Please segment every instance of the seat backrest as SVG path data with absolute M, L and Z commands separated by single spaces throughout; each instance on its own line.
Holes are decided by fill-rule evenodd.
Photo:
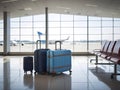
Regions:
M 116 43 L 116 41 L 111 41 L 111 42 L 108 48 L 107 53 L 112 53 L 113 51 L 113 49 Z
M 106 43 L 102 52 L 107 52 L 109 46 L 111 42 L 112 41 L 106 41 Z
M 116 43 L 113 49 L 113 54 L 119 54 L 120 45 L 120 41 L 116 41 Z
M 103 41 L 101 47 L 101 51 L 103 51 L 106 43 L 108 41 Z

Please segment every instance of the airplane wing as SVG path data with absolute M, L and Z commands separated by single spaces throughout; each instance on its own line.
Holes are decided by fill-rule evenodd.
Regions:
M 69 35 L 66 39 L 58 40 L 49 40 L 49 44 L 55 44 L 55 41 L 59 41 L 63 43 L 64 42 L 69 39 L 70 36 Z
M 55 44 L 55 41 L 59 41 L 63 42 L 69 39 L 70 37 L 69 35 L 66 39 L 58 40 L 49 40 L 48 43 L 51 44 Z M 46 35 L 44 34 L 43 33 L 38 31 L 37 33 L 40 41 L 41 39 L 41 35 Z

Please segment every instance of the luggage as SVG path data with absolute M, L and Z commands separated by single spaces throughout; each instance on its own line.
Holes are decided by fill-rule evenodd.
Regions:
M 36 43 L 36 48 L 37 48 L 34 52 L 34 63 L 35 75 L 36 73 L 41 74 L 46 73 L 46 63 L 47 55 L 47 51 L 50 49 L 43 49 L 38 49 L 38 45 L 39 43 L 40 47 L 41 48 L 41 42 L 39 39 Z
M 33 68 L 33 57 L 27 56 L 28 57 L 24 57 L 23 60 L 23 68 L 25 73 L 27 73 L 27 71 L 31 71 L 32 74 Z
M 56 42 L 55 43 L 55 47 L 56 47 L 58 42 L 60 43 L 60 50 L 56 49 L 57 50 L 48 50 L 47 53 L 47 72 L 50 73 L 55 73 L 53 74 L 61 73 L 65 71 L 70 71 L 70 75 L 71 73 L 71 51 L 69 50 L 62 50 L 61 47 L 61 43 L 62 42 L 58 41 Z

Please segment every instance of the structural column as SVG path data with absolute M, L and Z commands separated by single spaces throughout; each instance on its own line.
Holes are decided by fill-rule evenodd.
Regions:
M 46 36 L 45 35 L 46 39 L 45 37 L 46 41 L 46 47 L 44 48 L 48 49 L 48 7 L 45 7 L 45 16 L 46 16 L 45 21 L 46 27 L 45 34 Z
M 9 54 L 7 53 L 10 52 L 10 45 L 9 47 L 10 43 L 9 45 L 10 41 L 10 13 L 5 11 L 4 13 L 3 11 L 3 17 L 4 21 L 3 19 L 4 23 L 3 22 L 4 26 L 4 55 L 5 55 Z

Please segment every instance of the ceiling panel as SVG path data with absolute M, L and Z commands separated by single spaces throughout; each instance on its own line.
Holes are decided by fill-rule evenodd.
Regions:
M 11 13 L 11 17 L 17 17 L 29 15 L 41 14 L 42 12 L 42 15 L 45 11 L 45 7 L 48 7 L 48 12 L 51 13 L 59 13 L 66 14 L 85 15 L 94 16 L 113 17 L 120 17 L 120 0 L 0 0 L 0 19 L 3 15 L 3 12 L 6 11 L 7 11 Z

